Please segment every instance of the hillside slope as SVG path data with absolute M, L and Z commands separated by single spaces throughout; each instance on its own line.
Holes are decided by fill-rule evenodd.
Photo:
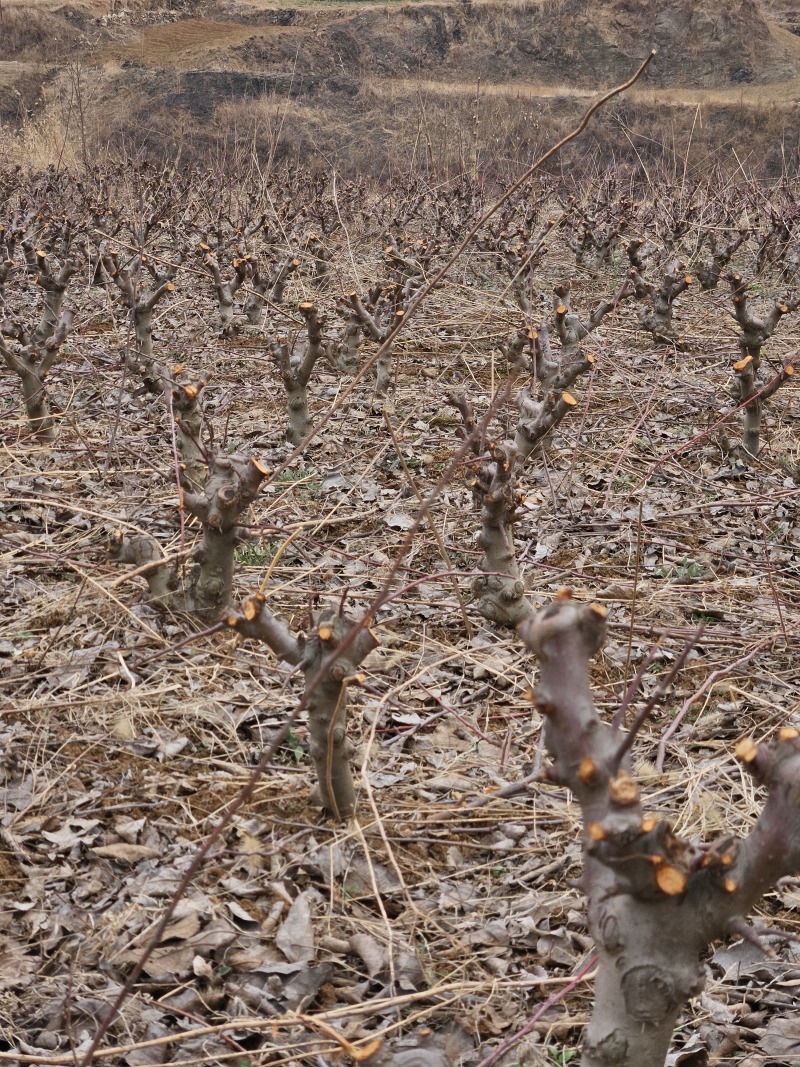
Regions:
M 305 4 L 282 8 L 272 0 L 187 1 L 172 10 L 142 5 L 110 11 L 102 0 L 80 0 L 75 6 L 59 7 L 42 0 L 5 0 L 3 20 L 6 60 L 0 64 L 0 122 L 15 123 L 81 95 L 84 132 L 94 141 L 141 140 L 186 144 L 230 137 L 231 122 L 238 128 L 242 101 L 260 101 L 260 125 L 274 142 L 276 107 L 293 99 L 291 138 L 281 124 L 282 152 L 334 151 L 344 135 L 372 138 L 382 165 L 386 162 L 385 141 L 421 127 L 421 97 L 427 99 L 425 123 L 447 107 L 454 112 L 451 125 L 461 139 L 483 136 L 473 116 L 476 93 L 486 99 L 507 98 L 506 111 L 496 110 L 492 122 L 516 126 L 512 105 L 521 97 L 542 103 L 532 121 L 552 123 L 553 109 L 566 113 L 588 93 L 628 77 L 652 46 L 659 53 L 631 99 L 649 107 L 780 107 L 800 100 L 800 38 L 791 33 L 788 9 L 763 6 L 755 0 L 673 0 L 668 6 L 654 0 L 530 0 L 520 3 L 473 0 L 452 2 Z M 526 146 L 524 133 L 509 129 L 501 147 L 510 154 Z M 795 119 L 790 113 L 771 123 L 770 137 L 784 139 Z M 694 122 L 689 114 L 669 120 L 680 129 Z M 252 106 L 245 115 L 252 126 Z
M 308 74 L 333 69 L 347 76 L 390 76 L 432 73 L 445 80 L 470 80 L 571 83 L 584 88 L 625 77 L 652 47 L 660 51 L 649 77 L 659 87 L 719 87 L 728 84 L 761 84 L 789 79 L 798 72 L 798 52 L 790 35 L 769 24 L 754 0 L 740 0 L 723 6 L 714 0 L 676 0 L 668 5 L 622 0 L 604 0 L 588 5 L 580 0 L 563 0 L 559 3 L 421 3 L 374 6 L 366 3 L 334 8 L 314 4 L 293 8 L 266 7 L 262 0 L 237 0 L 205 9 L 203 14 L 153 26 L 136 27 L 90 52 L 92 62 L 126 62 L 145 66 L 250 70 L 268 74 L 293 68 Z

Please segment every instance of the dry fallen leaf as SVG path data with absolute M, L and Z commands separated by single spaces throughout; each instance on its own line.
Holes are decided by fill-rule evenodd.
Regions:
M 99 856 L 132 865 L 146 859 L 156 858 L 160 854 L 160 850 L 148 846 L 124 842 L 118 842 L 112 844 L 92 847 L 90 851 Z
M 315 952 L 315 941 L 311 919 L 312 905 L 320 898 L 315 890 L 307 890 L 299 895 L 292 904 L 284 920 L 278 928 L 275 935 L 275 944 L 290 962 L 306 962 L 314 958 Z

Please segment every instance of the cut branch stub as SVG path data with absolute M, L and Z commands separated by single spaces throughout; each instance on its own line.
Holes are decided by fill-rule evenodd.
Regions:
M 350 766 L 351 746 L 346 736 L 347 686 L 358 679 L 357 670 L 361 662 L 379 643 L 369 629 L 357 626 L 345 617 L 328 609 L 317 618 L 315 635 L 307 639 L 301 666 L 306 677 L 311 741 L 310 750 L 317 774 L 321 805 L 337 819 L 344 820 L 351 817 L 355 809 L 355 793 Z M 339 651 L 347 639 L 347 647 Z
M 546 392 L 542 400 L 534 400 L 528 390 L 521 390 L 517 397 L 517 404 L 520 410 L 515 437 L 515 445 L 523 461 L 531 455 L 538 446 L 543 445 L 568 412 L 577 406 L 577 400 L 566 390 L 559 395 L 553 391 Z M 591 365 L 591 357 L 587 355 L 585 363 L 587 367 Z
M 766 317 L 760 317 L 753 312 L 749 304 L 748 286 L 740 274 L 729 274 L 728 279 L 733 297 L 734 313 L 741 330 L 739 345 L 742 357 L 733 364 L 733 370 L 736 376 L 733 394 L 738 404 L 744 407 L 744 431 L 743 444 L 746 451 L 753 456 L 758 454 L 760 447 L 760 434 L 764 401 L 793 376 L 794 370 L 791 362 L 787 362 L 766 386 L 762 387 L 759 376 L 762 347 L 775 331 L 783 316 L 800 307 L 800 294 L 775 300 L 772 309 Z
M 483 617 L 504 626 L 515 626 L 530 614 L 531 606 L 524 594 L 524 586 L 516 559 L 513 536 L 513 524 L 518 520 L 518 509 L 524 498 L 517 487 L 520 468 L 519 452 L 512 442 L 490 442 L 485 449 L 475 429 L 475 419 L 472 405 L 465 393 L 455 390 L 447 394 L 447 401 L 461 413 L 463 425 L 460 429 L 461 436 L 466 438 L 472 453 L 481 460 L 471 484 L 474 502 L 481 512 L 481 528 L 477 541 L 484 552 L 479 565 L 481 573 L 474 579 L 472 589 L 475 605 Z
M 303 302 L 298 306 L 306 327 L 306 340 L 298 336 L 281 341 L 271 340 L 270 349 L 278 365 L 287 396 L 288 418 L 286 436 L 291 443 L 298 444 L 305 439 L 311 429 L 308 398 L 308 387 L 312 372 L 317 361 L 324 353 L 322 326 L 316 307 L 312 302 Z
M 266 605 L 266 599 L 261 592 L 246 601 L 240 613 L 230 613 L 226 618 L 226 625 L 245 637 L 261 641 L 268 645 L 278 658 L 292 665 L 297 665 L 302 659 L 305 637 L 293 635 L 285 621 L 273 615 Z
M 206 454 L 201 444 L 203 414 L 200 401 L 202 392 L 207 383 L 205 379 L 195 381 L 181 382 L 176 379 L 183 372 L 183 367 L 176 367 L 173 371 L 173 386 L 171 391 L 172 405 L 176 429 L 176 441 L 180 458 L 180 479 L 182 488 L 195 493 L 201 490 L 206 477 Z
M 675 259 L 663 267 L 663 274 L 660 280 L 655 282 L 645 278 L 635 266 L 631 268 L 630 277 L 634 294 L 640 305 L 637 311 L 638 318 L 644 329 L 651 333 L 655 341 L 670 343 L 684 348 L 685 342 L 673 336 L 673 316 L 675 300 L 694 282 L 693 276 L 685 272 L 684 264 Z
M 759 367 L 761 350 L 766 341 L 775 331 L 783 316 L 796 310 L 800 304 L 800 295 L 796 294 L 774 299 L 773 306 L 765 317 L 758 316 L 751 308 L 749 286 L 742 276 L 732 272 L 728 277 L 734 308 L 734 313 L 741 330 L 739 346 L 743 356 L 752 355 L 757 371 Z

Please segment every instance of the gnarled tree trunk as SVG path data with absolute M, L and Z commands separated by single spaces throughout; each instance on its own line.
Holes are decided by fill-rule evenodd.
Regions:
M 569 788 L 581 805 L 584 831 L 584 870 L 581 883 L 589 901 L 589 924 L 599 959 L 594 1010 L 584 1040 L 582 1067 L 662 1067 L 667 1055 L 674 1026 L 684 1004 L 704 987 L 702 956 L 710 941 L 734 931 L 741 933 L 747 911 L 779 878 L 800 872 L 800 733 L 794 729 L 782 729 L 770 744 L 738 743 L 736 754 L 769 794 L 758 823 L 744 840 L 728 834 L 702 847 L 678 838 L 665 821 L 643 814 L 638 786 L 630 774 L 629 749 L 640 720 L 627 734 L 603 722 L 597 714 L 589 685 L 588 660 L 601 648 L 605 633 L 605 610 L 598 605 L 579 605 L 566 594 L 520 626 L 520 636 L 539 661 L 540 677 L 533 702 L 545 718 L 544 740 L 554 761 L 547 777 Z
M 332 610 L 323 611 L 315 618 L 313 631 L 309 636 L 292 634 L 285 622 L 268 611 L 263 594 L 258 594 L 245 603 L 243 611 L 228 616 L 226 624 L 244 636 L 263 641 L 283 660 L 300 668 L 305 678 L 311 742 L 310 750 L 317 775 L 321 807 L 339 820 L 349 819 L 355 811 L 355 792 L 350 765 L 351 747 L 346 734 L 347 685 L 355 680 L 360 663 L 379 643 L 368 628 L 361 626 Z

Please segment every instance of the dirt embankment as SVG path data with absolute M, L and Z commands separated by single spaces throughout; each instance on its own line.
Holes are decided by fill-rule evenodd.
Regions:
M 485 150 L 513 157 L 534 147 L 538 122 L 550 132 L 565 103 L 578 108 L 587 94 L 627 78 L 653 46 L 659 53 L 625 105 L 633 107 L 617 127 L 623 146 L 659 137 L 658 120 L 638 121 L 635 107 L 702 108 L 781 108 L 800 99 L 800 38 L 787 30 L 783 10 L 773 12 L 784 24 L 766 19 L 764 7 L 755 0 L 593 0 L 464 0 L 379 4 L 364 0 L 334 5 L 311 2 L 282 7 L 273 0 L 183 0 L 171 10 L 147 8 L 148 0 L 135 0 L 136 8 L 101 7 L 93 0 L 68 8 L 37 0 L 34 8 L 11 7 L 5 17 L 6 40 L 12 43 L 0 70 L 0 122 L 35 112 L 29 101 L 36 92 L 55 109 L 74 88 L 63 65 L 82 53 L 97 112 L 97 136 L 104 143 L 117 137 L 136 140 L 140 128 L 161 139 L 180 129 L 180 142 L 200 146 L 258 119 L 275 136 L 270 110 L 291 99 L 291 123 L 278 125 L 293 138 L 288 154 L 334 148 L 356 167 L 355 146 L 371 161 L 384 161 L 383 146 L 414 128 L 410 139 L 418 144 L 421 124 L 428 124 L 429 156 L 439 134 L 461 145 L 472 138 L 471 117 L 475 96 L 499 102 L 492 112 L 481 107 L 482 135 L 490 136 Z M 30 83 L 24 109 L 13 91 L 26 72 Z M 669 118 L 670 127 L 695 126 L 693 113 Z M 510 112 L 522 101 L 534 103 L 525 121 Z M 770 136 L 784 137 L 784 124 L 773 121 Z M 741 142 L 744 126 L 730 120 L 734 138 Z M 57 41 L 70 42 L 66 59 L 53 45 Z
M 383 4 L 351 3 L 333 7 L 311 3 L 282 8 L 265 0 L 186 1 L 178 8 L 146 11 L 110 0 L 103 12 L 93 0 L 67 8 L 17 0 L 4 17 L 5 60 L 47 61 L 57 58 L 59 41 L 97 65 L 129 63 L 154 68 L 243 70 L 272 74 L 275 66 L 317 73 L 337 71 L 339 75 L 382 77 L 432 76 L 442 80 L 568 84 L 591 89 L 626 76 L 652 47 L 660 52 L 647 75 L 651 86 L 701 88 L 780 82 L 800 73 L 800 41 L 785 28 L 786 11 L 774 11 L 778 21 L 770 24 L 758 0 L 672 0 L 667 5 L 659 0 L 579 0 L 503 2 L 499 0 L 469 0 Z
M 143 28 L 96 52 L 96 61 L 128 60 L 149 66 L 212 67 L 276 73 L 270 68 L 291 66 L 311 74 L 335 70 L 340 74 L 379 77 L 434 76 L 443 80 L 503 82 L 569 83 L 583 89 L 604 85 L 628 75 L 652 47 L 660 52 L 647 77 L 658 88 L 719 88 L 731 85 L 762 84 L 790 79 L 798 72 L 799 41 L 767 21 L 755 0 L 737 0 L 724 4 L 710 0 L 673 0 L 668 4 L 635 0 L 563 0 L 559 6 L 531 3 L 419 3 L 376 6 L 269 8 L 239 0 L 207 10 L 207 17 Z

